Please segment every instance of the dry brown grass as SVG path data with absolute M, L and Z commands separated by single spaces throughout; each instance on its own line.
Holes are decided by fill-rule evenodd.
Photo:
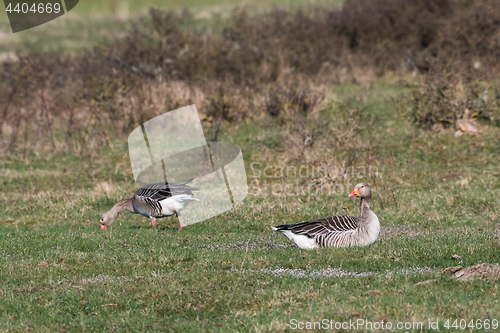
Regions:
M 182 27 L 192 21 L 192 15 L 186 11 L 180 14 L 152 9 L 147 17 L 121 39 L 75 56 L 42 53 L 18 54 L 17 58 L 4 60 L 1 64 L 0 88 L 7 93 L 0 95 L 0 150 L 27 158 L 32 152 L 71 150 L 83 157 L 89 157 L 96 146 L 111 146 L 114 137 L 126 137 L 132 128 L 161 113 L 189 104 L 197 104 L 201 118 L 214 121 L 219 119 L 234 124 L 248 118 L 269 115 L 291 124 L 286 145 L 299 147 L 299 154 L 307 154 L 307 147 L 320 141 L 321 127 L 314 118 L 327 94 L 324 86 L 351 81 L 369 88 L 376 77 L 391 72 L 427 75 L 420 86 L 414 89 L 411 115 L 419 126 L 429 126 L 437 122 L 450 127 L 466 106 L 478 117 L 498 121 L 497 90 L 494 83 L 500 51 L 497 35 L 500 19 L 497 1 L 468 1 L 350 0 L 340 8 L 308 14 L 277 9 L 258 16 L 252 16 L 244 9 L 236 9 L 224 23 L 222 34 L 210 34 Z M 485 90 L 489 99 L 483 102 Z

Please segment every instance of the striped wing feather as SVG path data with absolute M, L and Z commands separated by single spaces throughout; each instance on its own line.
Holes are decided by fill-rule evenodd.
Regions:
M 190 180 L 180 184 L 175 184 L 164 182 L 155 183 L 144 186 L 135 192 L 132 200 L 135 211 L 145 216 L 158 217 L 163 217 L 162 210 L 161 201 L 176 195 L 187 194 L 193 196 L 192 191 L 199 190 L 198 188 L 194 188 L 186 184 L 193 180 Z
M 293 225 L 285 225 L 277 227 L 278 230 L 288 230 L 297 235 L 305 235 L 314 239 L 317 244 L 321 247 L 341 247 L 353 245 L 353 236 L 359 225 L 359 218 L 345 215 L 341 215 L 337 216 L 332 216 L 309 222 L 305 222 Z
M 158 202 L 173 196 L 183 194 L 193 195 L 192 191 L 199 190 L 186 184 L 192 180 L 179 184 L 175 184 L 164 182 L 155 183 L 147 185 L 138 190 L 134 194 L 134 198 L 141 200 L 147 199 Z
M 298 234 L 307 235 L 312 238 L 319 235 L 325 235 L 330 233 L 352 231 L 357 228 L 360 220 L 356 217 L 344 215 L 339 215 L 337 216 L 332 216 L 323 218 L 315 221 L 309 222 L 305 222 L 289 226 L 287 229 L 292 231 L 294 234 Z

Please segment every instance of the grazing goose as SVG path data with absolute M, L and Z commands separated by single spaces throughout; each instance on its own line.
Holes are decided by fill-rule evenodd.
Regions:
M 179 231 L 182 231 L 180 211 L 186 208 L 186 206 L 193 200 L 200 201 L 193 196 L 192 190 L 200 190 L 186 185 L 190 180 L 181 184 L 172 184 L 165 182 L 156 183 L 147 185 L 141 188 L 135 192 L 132 198 L 122 200 L 118 202 L 107 212 L 102 215 L 100 219 L 100 229 L 104 230 L 111 225 L 122 211 L 127 210 L 150 218 L 152 227 L 156 227 L 156 218 L 160 218 L 176 214 L 179 222 Z
M 305 222 L 293 225 L 282 225 L 271 228 L 282 233 L 300 248 L 305 249 L 313 249 L 329 247 L 365 246 L 374 243 L 378 237 L 380 230 L 380 226 L 378 218 L 370 209 L 371 193 L 371 189 L 369 185 L 365 183 L 361 183 L 356 185 L 354 189 L 349 195 L 349 197 L 360 197 L 360 217 L 342 215 L 326 217 L 312 222 Z

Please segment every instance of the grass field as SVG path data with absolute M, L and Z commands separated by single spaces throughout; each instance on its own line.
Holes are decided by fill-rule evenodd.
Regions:
M 383 211 L 377 198 L 372 205 L 383 226 L 379 242 L 364 248 L 330 249 L 303 252 L 269 229 L 272 225 L 310 220 L 340 212 L 358 214 L 358 201 L 346 198 L 358 175 L 342 193 L 335 195 L 261 196 L 252 186 L 247 200 L 234 210 L 177 232 L 174 218 L 163 219 L 156 230 L 142 217 L 124 213 L 107 232 L 98 231 L 98 217 L 117 200 L 131 195 L 134 190 L 125 143 L 117 141 L 113 149 L 97 150 L 91 165 L 70 154 L 36 156 L 29 163 L 3 157 L 0 222 L 1 277 L 0 325 L 1 331 L 109 331 L 255 331 L 262 332 L 291 331 L 291 319 L 304 321 L 365 319 L 371 321 L 425 323 L 439 319 L 440 326 L 447 319 L 499 319 L 498 279 L 482 279 L 461 283 L 438 270 L 451 266 L 469 266 L 483 262 L 496 263 L 500 262 L 499 219 L 499 157 L 498 130 L 487 128 L 481 136 L 453 138 L 453 131 L 430 133 L 417 130 L 387 107 L 386 98 L 399 88 L 381 80 L 370 90 L 348 85 L 334 88 L 339 99 L 362 95 L 373 104 L 369 111 L 380 118 L 373 139 L 375 158 L 379 162 L 377 184 L 386 206 Z M 222 140 L 233 142 L 245 147 L 252 137 L 258 137 L 267 131 L 253 123 L 242 125 L 236 134 L 224 128 Z M 279 166 L 279 159 L 265 161 L 258 158 L 274 151 L 265 144 L 245 153 L 249 182 L 253 180 L 250 164 L 256 161 Z M 397 206 L 392 197 L 390 187 L 394 190 Z M 260 176 L 260 182 L 274 181 Z M 416 286 L 417 282 L 427 281 L 431 283 Z M 462 263 L 451 255 L 461 255 Z M 367 176 L 358 180 L 372 182 Z
M 299 322 L 328 322 L 329 331 L 340 331 L 339 323 L 370 321 L 375 331 L 436 332 L 435 321 L 440 331 L 465 332 L 492 331 L 500 319 L 499 278 L 485 277 L 461 283 L 440 270 L 454 266 L 468 267 L 481 263 L 500 264 L 500 130 L 496 127 L 482 123 L 483 133 L 454 138 L 454 129 L 419 130 L 391 100 L 408 91 L 398 77 L 386 76 L 366 86 L 346 83 L 327 87 L 326 99 L 309 126 L 323 123 L 329 125 L 312 146 L 296 156 L 288 126 L 267 115 L 241 120 L 237 125 L 224 121 L 217 140 L 238 144 L 243 150 L 250 192 L 244 203 L 221 215 L 177 231 L 175 217 L 160 219 L 155 230 L 143 216 L 123 213 L 107 231 L 99 231 L 98 217 L 119 200 L 130 197 L 136 189 L 130 165 L 127 143 L 116 133 L 108 133 L 112 143 L 81 154 L 74 150 L 0 155 L 0 331 L 5 332 L 264 332 L 325 331 L 316 326 L 299 326 Z M 270 230 L 275 225 L 308 221 L 336 214 L 359 214 L 359 200 L 346 197 L 358 182 L 368 182 L 376 189 L 371 205 L 382 225 L 378 242 L 366 247 L 306 251 L 296 248 L 283 236 Z M 368 107 L 355 124 L 372 123 L 355 138 L 362 141 L 356 146 L 341 146 L 337 151 L 326 147 L 330 136 L 337 136 L 338 123 L 346 120 L 339 105 L 345 101 L 358 108 Z M 34 51 L 52 50 L 77 52 L 83 45 L 65 35 L 48 46 L 29 45 Z M 114 12 L 100 1 L 81 1 L 74 13 L 82 23 L 97 8 L 108 14 Z M 339 172 L 322 178 L 334 187 L 331 192 L 315 193 L 318 174 L 311 171 L 327 164 Z M 96 31 L 122 31 L 133 19 L 102 20 Z M 205 10 L 205 1 L 172 2 L 172 8 L 192 7 L 195 12 Z M 48 26 L 31 35 L 7 40 L 12 45 L 35 40 Z M 206 138 L 212 138 L 217 122 L 203 122 Z M 142 2 L 128 1 L 129 13 L 143 10 Z M 229 7 L 238 1 L 206 4 L 210 8 Z M 348 331 L 373 331 L 365 325 L 343 328 Z M 67 18 L 60 20 L 59 25 L 75 25 L 73 33 L 79 28 Z M 283 187 L 290 184 L 294 190 L 285 194 Z M 299 1 L 288 1 L 285 5 L 298 6 Z M 63 132 L 54 134 L 61 143 Z M 92 32 L 85 39 L 96 41 Z M 286 170 L 282 177 L 277 171 Z

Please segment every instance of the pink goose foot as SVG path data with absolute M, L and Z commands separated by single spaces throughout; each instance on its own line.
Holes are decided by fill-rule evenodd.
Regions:
M 177 214 L 177 216 L 179 223 L 179 231 L 182 231 L 181 219 L 180 214 Z
M 156 219 L 154 218 L 152 219 L 151 220 L 151 224 L 154 229 L 156 226 Z

